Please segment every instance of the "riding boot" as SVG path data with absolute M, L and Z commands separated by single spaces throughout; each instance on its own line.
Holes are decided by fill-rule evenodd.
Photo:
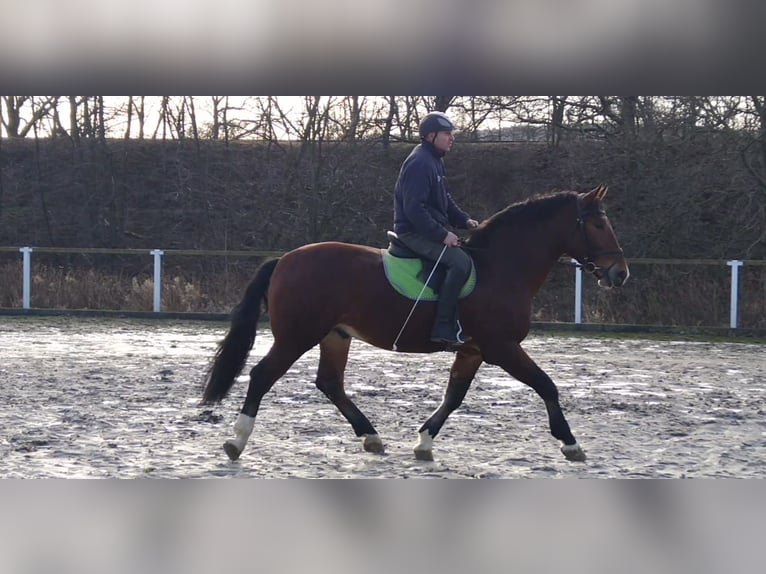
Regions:
M 461 331 L 457 318 L 457 310 L 459 295 L 465 281 L 463 274 L 459 270 L 450 269 L 447 273 L 439 291 L 439 295 L 436 320 L 431 333 L 431 342 L 446 343 L 451 345 L 462 344 L 468 341 L 470 337 L 461 336 Z

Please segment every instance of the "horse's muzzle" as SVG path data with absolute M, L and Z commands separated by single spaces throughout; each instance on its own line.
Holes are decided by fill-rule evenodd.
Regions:
M 605 270 L 605 273 L 598 269 L 595 272 L 598 279 L 598 284 L 603 287 L 622 287 L 628 279 L 630 274 L 627 265 L 623 264 L 620 265 L 614 264 Z

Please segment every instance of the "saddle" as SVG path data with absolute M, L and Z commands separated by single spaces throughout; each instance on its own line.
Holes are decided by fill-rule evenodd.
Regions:
M 422 267 L 416 277 L 424 284 L 431 275 L 429 286 L 434 292 L 438 293 L 443 282 L 446 276 L 447 267 L 440 262 L 434 271 L 435 262 L 422 258 L 399 239 L 397 234 L 393 231 L 387 231 L 387 237 L 389 241 L 388 252 L 394 257 L 409 259 L 420 259 L 422 263 Z
M 401 294 L 415 300 L 422 290 L 421 300 L 437 300 L 439 290 L 445 279 L 448 270 L 446 265 L 439 263 L 435 268 L 434 262 L 422 258 L 403 243 L 394 231 L 388 231 L 387 236 L 389 243 L 388 248 L 382 250 L 385 273 L 391 285 Z M 460 299 L 468 296 L 476 286 L 476 276 L 475 267 L 473 267 L 470 275 L 460 294 Z M 424 290 L 423 287 L 428 279 L 428 285 Z

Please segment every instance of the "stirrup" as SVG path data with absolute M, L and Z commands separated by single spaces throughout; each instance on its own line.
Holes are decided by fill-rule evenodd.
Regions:
M 458 329 L 454 335 L 446 336 L 440 336 L 442 335 L 434 336 L 432 335 L 430 340 L 433 342 L 446 344 L 449 346 L 458 346 L 469 342 L 472 338 L 469 336 L 462 336 L 463 330 L 460 321 L 456 321 Z

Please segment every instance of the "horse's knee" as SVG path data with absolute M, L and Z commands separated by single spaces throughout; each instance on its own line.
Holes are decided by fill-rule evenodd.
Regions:
M 250 370 L 249 376 L 248 397 L 262 397 L 269 391 L 276 381 L 276 378 L 271 376 L 265 366 L 259 363 Z
M 270 373 L 269 362 L 266 357 L 252 367 L 249 373 L 250 384 L 254 386 L 257 385 L 266 385 L 270 386 L 275 378 Z

